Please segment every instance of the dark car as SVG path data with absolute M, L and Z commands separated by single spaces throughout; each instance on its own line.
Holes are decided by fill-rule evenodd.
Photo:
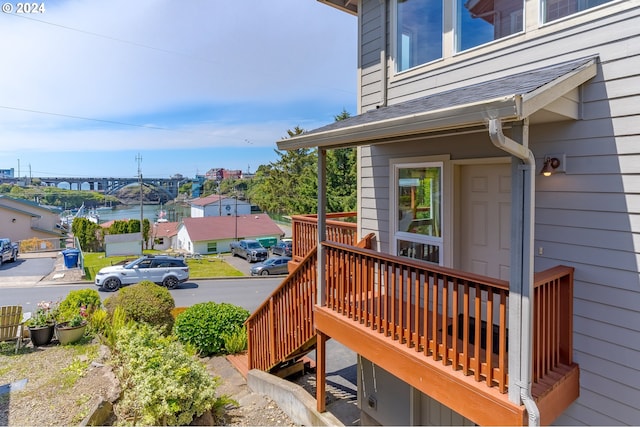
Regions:
M 258 275 L 262 275 L 264 276 L 269 275 L 288 274 L 288 262 L 292 259 L 289 257 L 274 257 L 268 259 L 262 263 L 252 266 L 250 270 L 252 276 Z
M 291 257 L 292 255 L 292 241 L 290 241 L 284 240 L 286 241 L 281 241 L 276 244 L 276 245 L 272 247 L 272 251 L 273 255 L 286 256 Z

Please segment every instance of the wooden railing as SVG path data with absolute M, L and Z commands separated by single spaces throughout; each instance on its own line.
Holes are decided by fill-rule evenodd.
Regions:
M 427 357 L 499 390 L 504 394 L 508 388 L 508 306 L 509 284 L 504 281 L 424 263 L 335 242 L 325 242 L 326 258 L 326 306 L 337 314 L 377 332 L 382 339 L 391 339 L 413 349 L 418 357 Z M 267 371 L 288 360 L 309 351 L 315 344 L 314 311 L 317 288 L 317 254 L 315 246 L 301 261 L 297 267 L 247 321 L 249 345 L 249 367 Z M 572 364 L 572 320 L 573 268 L 560 266 L 535 274 L 533 370 L 534 386 L 560 367 Z
M 307 255 L 317 244 L 317 215 L 294 215 L 292 218 L 292 239 L 293 243 L 292 252 L 292 257 L 294 261 L 299 261 Z M 355 245 L 357 241 L 357 224 L 354 222 L 347 222 L 343 220 L 355 220 L 357 214 L 353 211 L 348 213 L 334 213 L 326 214 L 327 219 L 326 223 L 327 233 L 326 239 L 330 241 L 351 245 Z
M 534 324 L 533 347 L 533 374 L 532 381 L 537 384 L 544 376 L 549 374 L 560 365 L 573 365 L 573 347 L 572 343 L 573 321 L 573 267 L 559 266 L 536 274 L 534 282 Z
M 313 308 L 316 303 L 317 281 L 317 251 L 314 247 L 296 268 L 250 317 L 246 322 L 248 334 L 248 361 L 249 369 L 257 369 L 268 371 L 284 361 L 313 346 L 315 338 L 315 331 L 313 321 Z
M 426 264 L 365 249 L 328 242 L 324 244 L 327 255 L 327 297 L 326 306 L 338 314 L 378 332 L 382 339 L 394 340 L 414 350 L 417 357 L 428 357 L 491 387 L 496 387 L 504 394 L 508 387 L 508 306 L 509 287 L 507 282 L 451 269 Z M 534 343 L 534 383 L 562 364 L 571 364 L 571 321 L 572 267 L 557 267 L 536 275 Z

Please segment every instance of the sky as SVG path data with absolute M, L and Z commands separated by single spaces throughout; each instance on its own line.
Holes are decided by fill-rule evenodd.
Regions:
M 42 13 L 17 13 L 18 1 L 5 2 L 0 17 L 1 62 L 0 75 L 0 169 L 15 169 L 15 175 L 36 177 L 137 177 L 139 168 L 144 177 L 168 177 L 178 173 L 190 178 L 217 167 L 255 172 L 258 166 L 277 160 L 276 142 L 297 126 L 309 130 L 331 123 L 344 110 L 355 116 L 357 99 L 357 18 L 314 0 L 246 0 L 229 2 L 217 0 L 44 0 Z M 7 14 L 7 4 L 14 7 Z

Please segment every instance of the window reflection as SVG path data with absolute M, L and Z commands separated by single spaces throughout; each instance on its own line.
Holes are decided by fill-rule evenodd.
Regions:
M 543 3 L 543 8 L 544 22 L 550 22 L 579 12 L 591 8 L 607 3 L 614 0 L 541 0 Z
M 523 31 L 524 27 L 524 0 L 457 0 L 457 30 L 456 35 L 457 51 L 462 51 Z
M 437 237 L 441 237 L 440 210 L 441 205 L 440 182 L 440 167 L 426 167 L 424 168 L 404 168 L 399 170 L 398 193 L 399 211 L 397 229 L 398 231 Z
M 439 246 L 436 245 L 400 240 L 397 242 L 398 250 L 397 255 L 420 260 L 440 264 L 440 253 Z
M 442 57 L 443 13 L 442 0 L 397 0 L 397 47 L 397 69 L 401 71 L 438 59 Z

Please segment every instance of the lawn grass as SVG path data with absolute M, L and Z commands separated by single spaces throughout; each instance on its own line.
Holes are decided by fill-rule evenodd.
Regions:
M 243 276 L 244 274 L 231 266 L 221 259 L 214 255 L 210 256 L 204 256 L 200 259 L 185 259 L 190 268 L 190 279 L 199 279 L 215 277 L 234 277 Z M 83 252 L 86 280 L 93 281 L 97 272 L 104 267 L 118 264 L 127 260 L 135 260 L 138 256 L 119 256 L 105 257 L 105 252 L 94 252 L 96 253 Z M 150 251 L 144 251 L 145 254 L 157 254 L 161 252 L 148 250 Z

